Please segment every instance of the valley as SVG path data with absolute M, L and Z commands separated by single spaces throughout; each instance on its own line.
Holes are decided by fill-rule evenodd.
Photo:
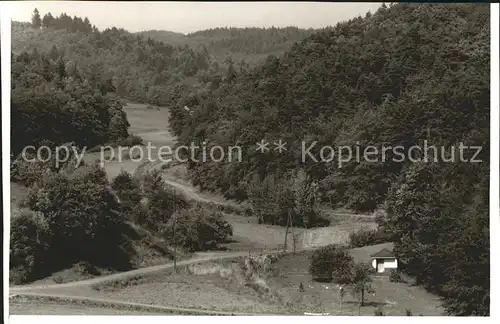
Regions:
M 421 4 L 393 3 L 380 5 L 375 12 L 335 20 L 337 25 L 318 29 L 289 27 L 249 28 L 217 27 L 186 34 L 150 29 L 135 34 L 119 26 L 99 30 L 88 18 L 33 10 L 31 22 L 12 22 L 11 111 L 11 158 L 10 301 L 14 312 L 81 313 L 85 304 L 89 313 L 220 315 L 425 315 L 488 316 L 490 311 L 489 157 L 490 153 L 490 61 L 489 6 L 484 4 Z M 185 162 L 159 160 L 160 147 L 191 146 L 212 148 L 244 147 L 242 159 L 201 160 L 206 151 L 183 151 Z M 461 146 L 480 147 L 474 163 L 469 163 L 472 152 L 462 152 Z M 303 143 L 314 143 L 309 153 L 317 159 L 304 159 Z M 69 148 L 85 149 L 83 165 Z M 62 162 L 53 153 L 61 149 L 69 154 Z M 38 148 L 25 155 L 25 148 Z

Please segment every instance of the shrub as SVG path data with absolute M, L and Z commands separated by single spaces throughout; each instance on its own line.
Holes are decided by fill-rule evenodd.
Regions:
M 340 283 L 348 282 L 350 277 L 351 271 L 354 264 L 353 258 L 349 254 L 349 253 L 339 246 L 333 245 L 329 245 L 314 251 L 311 258 L 310 272 L 315 280 L 322 281 L 333 281 Z
M 379 230 L 373 230 L 361 229 L 357 231 L 350 233 L 349 238 L 349 247 L 353 248 L 385 243 L 389 241 L 388 237 L 383 231 Z
M 48 254 L 52 239 L 52 234 L 46 221 L 42 214 L 28 209 L 22 209 L 13 215 L 11 226 L 10 251 L 10 259 L 11 279 L 16 284 L 20 284 L 38 279 L 49 273 L 50 261 L 47 260 Z
M 198 204 L 188 209 L 178 211 L 175 216 L 171 218 L 163 230 L 164 234 L 171 243 L 175 243 L 191 251 L 204 250 L 211 248 L 216 248 L 219 244 L 227 241 L 228 237 L 232 235 L 232 226 L 224 220 L 222 213 L 216 211 L 204 209 L 202 205 Z M 175 242 L 173 242 L 174 234 L 174 221 L 175 223 Z
M 255 214 L 259 219 L 260 223 L 286 226 L 289 213 L 291 214 L 293 225 L 299 227 L 304 227 L 329 226 L 329 220 L 323 217 L 320 211 L 317 207 L 317 202 L 315 196 L 315 187 L 301 170 L 292 175 L 285 178 L 281 178 L 272 174 L 268 176 L 262 181 L 257 178 L 253 179 L 247 187 L 248 195 L 252 210 L 252 214 Z
M 53 277 L 53 281 L 58 284 L 64 283 L 63 282 L 64 280 L 62 276 L 58 275 L 57 275 Z
M 23 184 L 27 186 L 30 186 L 39 181 L 42 177 L 45 171 L 50 168 L 50 164 L 46 162 L 35 161 L 33 162 L 29 162 L 25 160 L 19 155 L 16 159 L 12 160 L 10 165 L 11 179 L 14 182 L 18 182 Z M 31 160 L 36 159 L 35 155 L 27 154 L 26 159 Z
M 390 273 L 389 280 L 392 282 L 397 282 L 395 283 L 403 282 L 403 280 L 401 276 L 401 273 L 397 270 L 392 270 Z
M 123 235 L 127 226 L 119 211 L 119 204 L 107 181 L 106 174 L 102 169 L 94 167 L 80 168 L 70 175 L 55 173 L 45 175 L 42 181 L 30 191 L 26 200 L 26 206 L 33 210 L 42 214 L 47 222 L 55 243 L 50 250 L 52 265 L 56 268 L 64 268 L 76 262 L 84 260 L 96 264 L 124 270 L 130 268 L 129 253 L 123 249 L 127 248 Z
M 157 192 L 165 187 L 165 184 L 163 180 L 161 172 L 158 170 L 152 170 L 145 173 L 139 177 L 140 179 L 141 187 L 143 196 L 149 197 L 156 192 Z
M 136 135 L 129 135 L 128 137 L 118 140 L 117 140 L 115 144 L 118 146 L 126 147 L 130 147 L 138 145 L 142 145 L 144 144 L 143 139 Z
M 153 185 L 147 188 L 144 196 L 147 202 L 141 206 L 141 211 L 138 218 L 138 222 L 144 225 L 152 231 L 157 231 L 162 229 L 169 221 L 175 212 L 184 209 L 188 207 L 188 204 L 182 196 L 162 183 L 160 186 Z
M 99 270 L 94 266 L 87 261 L 80 261 L 72 266 L 75 272 L 81 275 L 86 276 L 96 276 L 100 274 Z
M 111 183 L 111 188 L 115 191 L 117 195 L 120 200 L 122 214 L 128 219 L 135 220 L 140 211 L 140 202 L 142 198 L 141 190 L 139 181 L 135 178 L 129 173 L 122 170 L 119 175 L 114 178 Z

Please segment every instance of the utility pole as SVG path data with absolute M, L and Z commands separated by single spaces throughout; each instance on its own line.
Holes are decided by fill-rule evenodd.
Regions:
M 290 215 L 288 211 L 288 214 L 286 228 L 285 236 L 284 247 L 284 251 L 288 250 L 287 249 L 287 240 L 289 225 L 290 218 L 289 215 Z
M 343 287 L 341 285 L 340 290 L 340 314 L 342 314 L 343 299 L 344 297 L 345 292 Z
M 296 251 L 296 238 L 294 234 L 294 231 L 293 222 L 292 216 L 289 209 L 288 214 L 288 216 L 291 228 L 291 232 L 293 244 L 293 253 L 297 252 Z
M 174 207 L 173 218 L 174 216 L 173 225 L 173 231 L 174 251 L 174 272 L 177 273 L 177 250 L 176 233 L 177 221 L 176 202 L 176 194 L 175 189 L 173 189 L 174 199 Z

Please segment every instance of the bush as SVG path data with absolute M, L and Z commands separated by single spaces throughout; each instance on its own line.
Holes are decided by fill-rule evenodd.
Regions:
M 307 228 L 319 226 L 329 226 L 329 220 L 323 217 L 320 211 L 317 207 L 315 188 L 313 184 L 301 170 L 292 175 L 282 178 L 272 174 L 268 176 L 262 181 L 257 178 L 253 179 L 247 187 L 249 202 L 251 206 L 252 213 L 259 218 L 259 223 L 286 226 L 289 213 L 291 213 L 292 221 L 294 226 Z
M 404 282 L 401 276 L 401 273 L 397 270 L 392 270 L 390 273 L 389 280 L 392 282 L 397 282 L 395 283 Z
M 170 219 L 166 227 L 163 231 L 169 242 L 177 244 L 191 251 L 204 250 L 217 247 L 219 243 L 227 242 L 228 237 L 232 235 L 232 226 L 224 220 L 222 213 L 215 211 L 205 209 L 202 205 L 198 204 L 188 209 L 179 211 L 175 216 Z M 175 235 L 175 242 L 173 241 L 174 235 L 174 221 L 176 230 Z
M 162 183 L 159 187 L 153 186 L 146 188 L 144 195 L 146 199 L 146 203 L 141 206 L 141 210 L 137 220 L 139 223 L 144 225 L 151 230 L 155 232 L 161 230 L 170 220 L 173 214 L 177 211 L 182 210 L 188 207 L 188 203 L 186 201 L 181 195 Z
M 354 261 L 351 255 L 347 251 L 340 247 L 335 245 L 329 245 L 314 251 L 311 258 L 310 271 L 314 279 L 314 280 L 331 282 L 333 279 L 335 282 L 342 283 L 349 282 L 352 271 L 354 265 Z
M 33 162 L 29 162 L 25 160 L 19 155 L 16 159 L 12 160 L 10 165 L 11 181 L 21 183 L 27 186 L 31 186 L 37 182 L 41 179 L 44 173 L 51 165 L 46 162 L 35 161 Z M 37 159 L 35 155 L 26 154 L 26 159 L 30 160 Z
M 26 209 L 22 209 L 13 215 L 11 226 L 10 251 L 10 261 L 11 279 L 15 284 L 19 284 L 35 280 L 44 276 L 49 273 L 50 262 L 47 260 L 48 254 L 52 239 L 52 234 L 46 221 L 42 214 Z
M 102 169 L 94 167 L 78 168 L 72 175 L 65 175 L 57 173 L 46 174 L 39 184 L 31 189 L 26 200 L 26 206 L 33 210 L 42 214 L 47 223 L 55 243 L 50 246 L 51 264 L 57 269 L 65 268 L 79 261 L 88 261 L 94 264 L 121 270 L 129 269 L 131 265 L 129 251 L 125 251 L 126 245 L 123 234 L 126 229 L 126 225 L 119 211 L 119 204 L 107 181 L 106 174 Z
M 99 270 L 94 266 L 87 261 L 80 261 L 72 266 L 75 272 L 81 275 L 86 276 L 96 276 L 100 274 Z
M 111 188 L 115 191 L 117 195 L 120 200 L 121 207 L 121 211 L 124 217 L 130 220 L 137 220 L 137 216 L 140 212 L 140 204 L 142 197 L 139 181 L 135 178 L 129 173 L 125 171 L 121 171 L 119 175 L 114 178 L 111 183 Z
M 350 233 L 349 238 L 349 247 L 353 248 L 385 243 L 389 241 L 389 237 L 381 230 L 371 230 L 361 229 L 357 231 Z
M 138 136 L 134 135 L 129 135 L 129 136 L 120 140 L 117 140 L 115 144 L 118 146 L 126 147 L 130 147 L 138 145 L 142 145 L 144 144 L 143 139 Z

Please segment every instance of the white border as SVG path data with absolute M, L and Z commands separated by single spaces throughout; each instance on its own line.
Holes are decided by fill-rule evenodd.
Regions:
M 3 306 L 4 318 L 7 319 L 9 315 L 9 300 L 8 296 L 9 284 L 9 273 L 10 213 L 10 97 L 11 93 L 10 90 L 11 80 L 10 76 L 11 68 L 11 23 L 9 7 L 4 1 L 0 4 L 1 44 L 1 76 L 2 80 L 1 84 L 2 88 L 2 155 L 3 217 L 3 281 L 4 285 L 3 298 Z
M 4 318 L 11 323 L 66 323 L 70 321 L 75 324 L 93 322 L 97 323 L 118 322 L 125 324 L 133 324 L 145 320 L 143 316 L 26 316 L 20 315 L 9 317 L 8 310 L 9 239 L 10 231 L 10 153 L 10 100 L 11 22 L 9 12 L 9 4 L 3 1 L 0 5 L 1 20 L 2 80 L 2 153 L 4 236 L 3 254 L 4 268 L 3 276 L 4 284 Z M 493 269 L 500 269 L 498 251 L 500 228 L 500 213 L 499 168 L 500 164 L 499 155 L 500 142 L 499 137 L 500 132 L 499 125 L 500 120 L 499 101 L 499 4 L 491 4 L 490 18 L 491 22 L 491 65 L 490 118 L 491 122 L 490 135 L 490 163 L 491 167 L 490 182 L 490 210 L 491 300 L 491 309 L 490 314 L 492 318 L 500 318 L 500 301 L 498 297 L 499 280 L 500 276 Z M 460 321 L 492 321 L 488 318 L 426 317 L 416 317 L 405 317 L 405 321 L 453 322 Z M 189 322 L 194 321 L 205 321 L 209 323 L 234 322 L 235 318 L 225 317 L 220 318 L 181 316 L 180 320 Z M 370 321 L 377 323 L 398 323 L 401 319 L 394 317 L 369 317 Z M 155 316 L 148 316 L 146 320 L 150 323 L 163 323 L 171 317 Z M 360 317 L 341 317 L 342 322 L 360 323 L 364 319 Z M 328 323 L 332 322 L 341 318 L 322 317 L 315 317 L 313 321 Z M 290 323 L 299 323 L 309 319 L 289 316 L 285 319 Z M 252 323 L 257 319 L 250 317 L 240 317 L 236 320 L 242 324 Z M 272 317 L 261 318 L 264 322 L 271 321 Z

